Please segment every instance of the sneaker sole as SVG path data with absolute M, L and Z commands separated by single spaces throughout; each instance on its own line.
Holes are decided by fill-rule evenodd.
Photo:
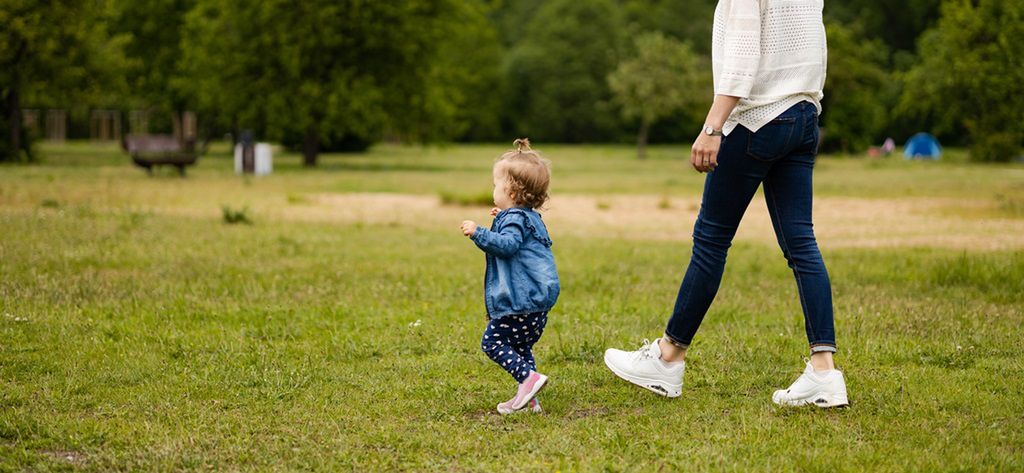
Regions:
M 609 370 L 613 372 L 618 377 L 632 384 L 650 391 L 662 396 L 670 398 L 680 397 L 681 393 L 682 383 L 677 386 L 655 380 L 651 380 L 644 378 L 632 376 L 624 373 L 620 371 L 611 364 L 605 356 L 604 361 Z
M 529 411 L 533 413 L 543 413 L 542 409 L 539 407 L 529 408 L 531 407 L 525 407 L 518 410 L 508 409 L 504 409 L 498 406 L 497 411 L 500 415 L 510 415 L 522 412 L 526 412 Z
M 848 407 L 850 404 L 846 396 L 835 396 L 827 394 L 819 394 L 806 399 L 792 400 L 776 400 L 773 395 L 773 402 L 777 405 L 784 407 L 791 407 L 814 406 L 820 408 L 839 408 Z

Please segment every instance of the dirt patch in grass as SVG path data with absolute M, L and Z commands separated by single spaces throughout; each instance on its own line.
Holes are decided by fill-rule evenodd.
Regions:
M 815 231 L 822 248 L 930 247 L 957 250 L 1005 250 L 1024 249 L 1024 219 L 1007 217 L 994 211 L 991 199 L 960 199 L 925 197 L 879 198 L 827 197 L 815 197 L 814 212 Z M 669 197 L 662 195 L 555 195 L 542 212 L 552 234 L 556 237 L 603 238 L 689 242 L 700 204 L 700 197 Z M 303 205 L 252 205 L 253 222 L 299 221 L 415 228 L 450 229 L 454 235 L 459 235 L 458 225 L 464 220 L 473 220 L 484 226 L 490 225 L 489 206 L 445 205 L 437 195 L 385 193 L 310 194 Z M 736 242 L 751 242 L 775 246 L 776 239 L 763 196 L 757 195 L 751 203 L 737 233 Z M 220 219 L 220 208 L 212 205 L 207 207 L 173 206 L 152 208 L 151 213 Z M 7 212 L 32 212 L 36 210 L 9 208 Z
M 828 248 L 926 247 L 992 250 L 1024 248 L 1024 220 L 990 217 L 982 211 L 990 206 L 990 202 L 955 199 L 925 198 L 877 199 L 836 197 L 820 197 L 815 200 L 815 230 L 821 245 Z M 543 213 L 553 235 L 588 237 L 689 241 L 700 203 L 699 198 L 667 197 L 654 195 L 596 196 L 560 195 L 553 198 Z M 350 194 L 322 194 L 311 197 L 312 205 L 281 209 L 275 217 L 285 219 L 374 224 L 399 224 L 425 227 L 450 226 L 455 233 L 461 220 L 472 219 L 485 226 L 491 222 L 486 207 L 464 207 L 444 204 L 435 196 L 400 194 L 354 193 Z M 751 203 L 737 233 L 737 240 L 776 245 L 775 234 L 762 196 L 757 196 Z
M 610 411 L 605 407 L 591 407 L 589 408 L 580 408 L 574 409 L 566 416 L 570 419 L 579 419 L 591 417 L 600 417 L 608 415 Z

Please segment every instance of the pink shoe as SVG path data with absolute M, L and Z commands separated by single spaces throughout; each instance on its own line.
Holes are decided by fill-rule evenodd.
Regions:
M 515 410 L 521 409 L 529 404 L 534 398 L 546 385 L 548 381 L 548 377 L 544 375 L 531 370 L 529 376 L 520 385 L 516 397 L 513 398 L 511 407 Z
M 512 404 L 516 398 L 514 398 L 499 404 L 498 403 L 497 409 L 500 414 L 507 415 L 522 411 L 527 409 L 516 410 L 512 408 Z M 528 409 L 534 413 L 541 413 L 543 412 L 537 397 L 534 397 L 528 404 Z
M 513 406 L 515 402 L 518 398 L 518 393 L 513 398 L 507 401 L 497 404 L 497 411 L 502 415 L 508 415 L 517 412 L 517 409 L 514 409 Z

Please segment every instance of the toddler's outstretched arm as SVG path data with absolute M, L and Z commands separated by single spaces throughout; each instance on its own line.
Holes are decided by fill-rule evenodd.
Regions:
M 522 244 L 524 236 L 524 225 L 520 218 L 511 216 L 503 221 L 500 228 L 495 231 L 491 231 L 481 226 L 477 226 L 475 222 L 467 220 L 462 223 L 463 234 L 471 238 L 480 249 L 487 253 L 500 258 L 506 258 L 515 254 Z

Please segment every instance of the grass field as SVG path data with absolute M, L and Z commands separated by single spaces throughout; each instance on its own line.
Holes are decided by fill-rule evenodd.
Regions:
M 779 409 L 769 401 L 772 390 L 787 385 L 799 374 L 806 349 L 795 285 L 771 233 L 761 197 L 756 198 L 732 250 L 722 289 L 690 352 L 683 396 L 669 401 L 618 381 L 600 359 L 606 347 L 633 348 L 662 331 L 689 256 L 689 233 L 703 179 L 683 164 L 681 147 L 654 147 L 649 160 L 636 162 L 630 147 L 539 147 L 554 161 L 553 198 L 547 216 L 564 289 L 536 355 L 554 383 L 541 396 L 546 413 L 500 417 L 493 406 L 513 393 L 512 380 L 481 353 L 483 256 L 457 230 L 463 218 L 487 223 L 486 207 L 442 203 L 474 200 L 489 192 L 490 165 L 502 146 L 378 147 L 363 155 L 327 155 L 317 170 L 302 169 L 297 155 L 278 155 L 274 175 L 258 178 L 235 177 L 226 148 L 221 144 L 182 180 L 167 172 L 149 178 L 112 145 L 42 145 L 43 164 L 0 167 L 0 471 L 270 470 L 439 471 L 1024 471 L 1024 211 L 1024 165 L 967 165 L 955 151 L 941 163 L 826 157 L 816 170 L 816 229 L 834 284 L 840 366 L 847 376 L 852 406 L 841 410 Z M 243 212 L 251 224 L 224 224 L 223 207 Z

